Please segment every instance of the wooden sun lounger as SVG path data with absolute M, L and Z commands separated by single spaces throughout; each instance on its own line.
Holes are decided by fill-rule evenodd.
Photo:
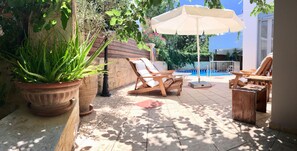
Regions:
M 229 83 L 229 88 L 235 88 L 239 86 L 241 87 L 246 85 L 247 83 L 240 80 L 240 78 L 244 77 L 255 76 L 272 76 L 272 64 L 273 58 L 272 54 L 270 54 L 264 58 L 261 63 L 257 70 L 253 70 L 247 71 L 242 70 L 239 72 L 230 72 L 236 76 L 235 79 L 230 80 Z M 260 83 L 255 83 L 258 84 Z
M 146 68 L 144 63 L 138 58 L 127 58 L 133 70 L 137 76 L 136 82 L 134 90 L 129 91 L 128 93 L 131 94 L 140 94 L 149 92 L 157 90 L 161 91 L 162 96 L 167 96 L 168 91 L 176 89 L 177 91 L 177 95 L 179 95 L 182 90 L 183 80 L 182 78 L 171 78 L 169 74 L 164 75 L 160 74 L 154 74 L 149 72 Z M 141 71 L 137 70 L 137 66 L 142 66 Z M 138 84 L 140 82 L 142 83 L 139 87 Z M 145 77 L 140 74 L 144 74 L 145 72 Z M 156 85 L 151 86 L 153 85 L 150 83 L 152 83 Z M 157 84 L 154 83 L 157 82 L 159 83 Z

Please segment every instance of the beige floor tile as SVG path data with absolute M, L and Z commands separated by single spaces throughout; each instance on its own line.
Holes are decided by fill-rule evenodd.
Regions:
M 283 142 L 288 142 L 294 144 L 296 144 L 297 146 L 297 135 L 287 133 L 283 132 L 280 132 L 277 136 L 278 140 L 282 141 Z
M 148 127 L 148 125 L 150 122 L 149 118 L 146 116 L 130 116 L 124 123 L 124 125 L 130 125 L 136 127 Z
M 77 146 L 75 150 L 116 150 L 124 151 L 137 150 L 156 150 L 168 151 L 181 150 L 198 151 L 219 150 L 296 150 L 297 142 L 297 136 L 272 130 L 267 127 L 269 123 L 271 110 L 271 101 L 267 105 L 267 113 L 261 113 L 257 112 L 257 121 L 256 126 L 235 121 L 232 118 L 232 90 L 228 88 L 228 80 L 233 77 L 203 77 L 203 80 L 210 80 L 214 87 L 203 89 L 193 89 L 187 86 L 187 82 L 184 83 L 183 90 L 180 96 L 176 96 L 175 92 L 169 93 L 167 97 L 162 97 L 159 91 L 138 95 L 127 95 L 127 91 L 133 89 L 133 85 L 112 92 L 112 97 L 96 97 L 93 104 L 95 112 L 85 117 L 81 117 L 80 129 L 76 140 Z M 149 109 L 137 106 L 137 103 L 148 100 L 153 100 L 163 103 L 160 107 Z M 187 81 L 195 80 L 196 77 L 189 76 Z
M 133 143 L 129 142 L 116 142 L 112 150 L 113 151 L 145 151 L 146 149 L 146 143 L 136 142 Z
M 197 125 L 193 125 L 193 124 L 188 123 L 186 124 L 179 124 L 175 126 L 179 140 L 197 139 L 202 139 L 204 137 L 204 133 L 203 128 Z
M 249 143 L 244 143 L 246 144 L 243 144 L 230 150 L 231 151 L 255 151 L 256 149 L 257 148 L 253 148 L 255 147 Z
M 122 129 L 118 139 L 119 141 L 127 143 L 127 142 L 134 143 L 140 142 L 144 143 L 142 142 L 147 142 L 147 134 L 148 128 L 146 127 L 137 127 L 129 125 L 124 125 Z
M 148 126 L 151 128 L 156 128 L 169 127 L 173 127 L 173 123 L 171 119 L 170 118 L 162 117 L 154 117 L 156 118 L 151 118 L 150 117 Z
M 297 150 L 297 146 L 296 144 L 292 144 L 287 142 L 282 141 L 278 139 L 277 139 L 273 145 L 271 150 L 274 151 L 295 151 Z
M 214 142 L 210 139 L 205 137 L 201 138 L 199 138 L 187 140 L 181 140 L 181 148 L 185 151 L 218 151 L 218 149 L 214 146 Z
M 167 150 L 169 151 L 173 150 L 173 151 L 177 150 L 181 150 L 179 144 L 178 138 L 175 129 L 172 127 L 165 127 L 163 128 L 149 128 L 148 131 L 148 137 L 147 150 L 154 151 L 156 151 L 161 150 L 159 151 Z
M 152 139 L 151 142 L 150 140 L 147 146 L 147 151 L 182 151 L 182 149 L 181 149 L 179 141 L 172 141 L 160 142 L 157 140 Z
M 215 134 L 210 136 L 215 144 L 216 147 L 220 150 L 227 150 L 232 149 L 241 145 L 245 143 L 246 143 L 244 139 L 240 138 L 238 135 L 229 133 L 222 133 L 220 134 Z
M 75 143 L 76 143 L 77 146 L 76 147 L 74 150 L 75 151 L 112 151 L 113 147 L 114 147 L 115 141 L 107 140 L 93 140 L 85 138 L 84 137 L 82 141 L 81 138 L 77 138 Z

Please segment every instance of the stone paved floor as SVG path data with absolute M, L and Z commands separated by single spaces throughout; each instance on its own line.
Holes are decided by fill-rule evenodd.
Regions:
M 76 140 L 76 151 L 90 150 L 99 151 L 140 151 L 144 150 L 151 151 L 178 151 L 182 150 L 187 151 L 230 150 L 234 151 L 239 150 L 297 150 L 297 136 L 269 129 L 268 125 L 270 117 L 271 107 L 271 102 L 267 107 L 267 113 L 263 113 L 257 112 L 257 125 L 251 125 L 238 122 L 232 120 L 231 111 L 231 91 L 228 87 L 227 81 L 231 77 L 221 77 L 203 78 L 203 80 L 211 81 L 214 86 L 206 89 L 193 89 L 187 86 L 187 82 L 195 77 L 188 77 L 185 81 L 182 92 L 180 96 L 176 96 L 174 91 L 166 97 L 162 97 L 159 92 L 151 93 L 143 95 L 127 95 L 127 91 L 133 89 L 133 85 L 117 90 L 112 92 L 112 97 L 107 98 L 101 97 L 97 97 L 94 103 L 95 112 L 88 116 L 81 118 L 79 133 Z M 143 108 L 135 104 L 149 100 L 157 101 L 163 104 L 159 107 L 148 109 Z

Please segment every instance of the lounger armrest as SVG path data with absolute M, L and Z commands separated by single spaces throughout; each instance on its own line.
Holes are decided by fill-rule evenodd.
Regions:
M 153 79 L 157 81 L 161 80 L 161 82 L 163 78 L 169 78 L 169 76 L 167 75 L 157 75 L 159 76 L 154 76 Z
M 166 70 L 164 71 L 160 71 L 161 74 L 173 74 L 174 70 Z
M 257 69 L 254 69 L 250 70 L 243 70 L 239 71 L 246 75 L 252 75 L 256 70 Z
M 150 73 L 151 75 L 156 76 L 160 75 L 160 73 Z
M 241 76 L 246 75 L 244 73 L 240 72 L 233 72 L 235 71 L 231 72 L 233 74 L 237 76 Z
M 155 76 L 140 76 L 143 78 L 150 78 L 157 79 L 168 78 L 168 75 L 157 75 Z

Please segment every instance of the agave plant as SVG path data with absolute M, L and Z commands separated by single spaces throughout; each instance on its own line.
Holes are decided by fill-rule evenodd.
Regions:
M 87 38 L 87 40 L 80 42 L 79 38 L 79 34 L 76 34 L 75 38 L 69 41 L 62 38 L 58 38 L 54 43 L 50 45 L 46 42 L 39 43 L 34 45 L 29 42 L 25 43 L 19 50 L 19 56 L 16 63 L 13 71 L 14 71 L 16 78 L 22 82 L 39 83 L 46 83 L 65 82 L 80 79 L 88 75 L 95 74 L 103 72 L 102 65 L 92 65 L 92 61 L 102 52 L 107 45 L 111 43 L 113 37 L 109 38 L 90 56 L 88 55 L 97 37 L 96 35 L 92 38 Z

